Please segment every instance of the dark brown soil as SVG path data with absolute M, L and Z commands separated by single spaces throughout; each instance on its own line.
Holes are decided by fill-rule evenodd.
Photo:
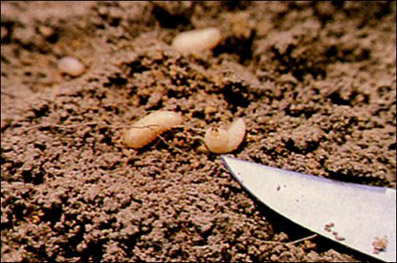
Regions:
M 239 158 L 314 175 L 366 184 L 396 187 L 396 2 L 318 2 L 171 2 L 89 2 L 85 3 L 1 2 L 1 261 L 8 261 L 287 261 L 345 261 L 364 260 L 360 255 L 319 238 L 291 244 L 287 243 L 312 234 L 282 220 L 249 196 L 223 166 L 218 156 L 197 151 L 206 126 L 243 117 L 248 126 L 246 140 L 233 154 Z M 129 124 L 158 108 L 182 112 L 185 122 L 183 127 L 167 132 L 158 140 L 138 152 L 122 145 L 121 136 Z M 178 32 L 215 25 L 222 30 L 223 40 L 214 50 L 198 55 L 181 55 L 169 45 Z M 66 55 L 80 58 L 87 67 L 85 74 L 75 79 L 61 75 L 57 69 L 57 60 Z

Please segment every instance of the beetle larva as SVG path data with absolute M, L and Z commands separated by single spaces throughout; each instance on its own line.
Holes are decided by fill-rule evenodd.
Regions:
M 182 124 L 183 120 L 181 114 L 169 111 L 156 111 L 146 116 L 134 123 L 132 128 L 125 132 L 124 137 L 124 142 L 127 146 L 132 148 L 137 149 L 141 148 L 153 141 L 156 137 L 167 130 L 168 130 Z
M 226 129 L 220 128 L 209 128 L 206 132 L 204 138 L 204 142 L 210 152 L 221 154 L 226 153 L 236 150 L 243 140 L 245 135 L 246 127 L 244 120 L 241 117 L 230 124 L 229 128 L 225 130 Z
M 83 63 L 82 63 L 76 58 L 68 56 L 66 56 L 59 60 L 58 64 L 58 68 L 61 72 L 69 75 L 73 77 L 76 77 L 84 73 L 85 69 L 85 67 Z
M 172 42 L 172 46 L 177 50 L 181 52 L 187 53 L 200 52 L 207 49 L 211 49 L 215 47 L 221 40 L 221 36 L 220 31 L 216 28 L 207 28 L 203 29 L 199 29 L 190 31 L 183 32 L 176 36 Z
M 212 127 L 207 130 L 205 134 L 204 141 L 209 150 L 214 153 L 223 153 L 224 149 L 225 149 L 225 145 L 227 145 L 229 140 L 228 135 L 226 130 L 221 128 L 214 128 Z

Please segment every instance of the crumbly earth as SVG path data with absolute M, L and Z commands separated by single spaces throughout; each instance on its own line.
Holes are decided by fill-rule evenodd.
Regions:
M 206 127 L 243 117 L 247 124 L 247 135 L 242 145 L 231 154 L 239 158 L 314 175 L 365 184 L 396 187 L 396 2 L 61 2 L 5 2 L 1 1 L 1 261 L 6 261 L 347 261 L 367 260 L 363 256 L 321 238 L 289 243 L 312 234 L 272 213 L 243 190 L 221 163 L 218 155 L 198 151 Z M 139 151 L 126 148 L 122 143 L 122 134 L 133 122 L 150 112 L 159 108 L 183 113 L 184 126 L 164 133 L 162 137 Z M 220 28 L 223 39 L 215 49 L 200 54 L 182 55 L 169 46 L 178 32 L 211 26 Z M 64 56 L 77 56 L 86 66 L 86 72 L 78 78 L 61 75 L 57 69 L 57 61 Z

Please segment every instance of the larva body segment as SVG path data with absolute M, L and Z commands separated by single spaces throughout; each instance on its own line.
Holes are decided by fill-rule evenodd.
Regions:
M 165 131 L 175 127 L 182 124 L 183 120 L 181 114 L 169 111 L 156 111 L 146 116 L 133 124 L 133 127 L 126 131 L 124 135 L 124 143 L 129 147 L 136 149 L 142 148 L 154 140 L 158 136 Z
M 238 118 L 238 119 L 233 122 L 232 122 L 227 131 L 229 140 L 228 145 L 229 151 L 232 151 L 238 148 L 239 144 L 240 145 L 244 138 L 246 130 L 246 126 L 244 121 L 242 118 Z
M 227 153 L 237 149 L 243 140 L 245 135 L 246 127 L 244 120 L 240 118 L 232 122 L 227 130 L 219 128 L 209 128 L 206 132 L 204 139 L 204 142 L 207 147 L 209 151 L 219 154 Z
M 176 36 L 172 42 L 172 46 L 177 50 L 181 52 L 187 53 L 200 52 L 207 49 L 211 49 L 215 47 L 221 40 L 221 36 L 220 31 L 216 28 L 210 28 L 200 29 L 189 31 L 183 32 Z

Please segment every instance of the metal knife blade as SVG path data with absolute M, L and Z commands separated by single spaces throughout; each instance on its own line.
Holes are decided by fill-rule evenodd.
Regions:
M 320 177 L 279 169 L 222 155 L 221 159 L 234 177 L 246 190 L 270 208 L 298 224 L 316 233 L 373 257 L 385 261 L 396 262 L 396 189 L 342 182 Z M 378 238 L 388 243 L 382 243 L 386 246 L 375 250 L 373 242 Z

